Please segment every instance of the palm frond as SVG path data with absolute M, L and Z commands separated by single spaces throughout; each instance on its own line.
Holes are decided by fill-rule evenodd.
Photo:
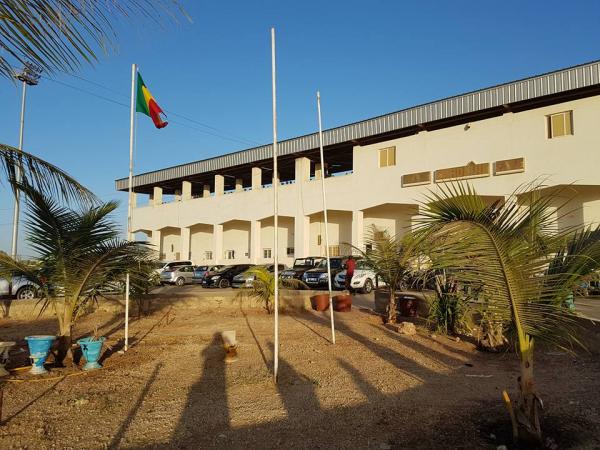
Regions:
M 51 73 L 57 71 L 73 71 L 83 63 L 93 63 L 98 60 L 97 49 L 105 53 L 115 48 L 116 38 L 113 23 L 114 18 L 141 16 L 158 24 L 163 16 L 170 16 L 173 20 L 180 14 L 188 17 L 177 0 L 141 0 L 119 1 L 71 0 L 3 0 L 0 5 L 0 75 L 13 79 L 13 65 L 17 64 L 21 65 L 31 61 Z
M 0 166 L 13 189 L 20 189 L 26 194 L 38 192 L 42 195 L 60 197 L 66 200 L 87 205 L 98 202 L 97 197 L 80 183 L 61 169 L 29 153 L 4 144 L 0 144 Z M 20 181 L 17 175 L 17 167 L 21 168 L 22 177 Z

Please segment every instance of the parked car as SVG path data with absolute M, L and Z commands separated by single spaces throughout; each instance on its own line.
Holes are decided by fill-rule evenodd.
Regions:
M 193 283 L 194 279 L 194 266 L 184 265 L 165 269 L 160 275 L 160 284 L 174 284 L 178 286 L 182 286 L 185 284 L 189 284 Z
M 6 279 L 0 279 L 0 296 L 6 296 L 18 299 L 32 299 L 37 297 L 37 286 L 23 277 L 15 276 L 10 282 Z
M 317 267 L 307 270 L 302 277 L 302 281 L 310 287 L 317 288 L 328 288 L 327 260 L 323 258 Z M 330 262 L 331 277 L 335 280 L 335 276 L 344 269 L 348 257 L 331 257 Z
M 321 262 L 325 261 L 325 258 L 321 257 L 309 257 L 305 258 L 299 258 L 295 259 L 294 263 L 292 268 L 282 271 L 280 275 L 281 279 L 289 279 L 293 278 L 301 280 L 305 272 L 310 269 L 317 267 Z
M 255 280 L 255 276 L 247 273 L 248 272 L 243 272 L 233 277 L 231 284 L 231 288 L 252 287 L 253 281 Z M 274 272 L 275 264 L 266 264 L 261 266 L 264 267 L 270 272 Z M 280 273 L 288 268 L 283 263 L 278 265 Z
M 201 283 L 203 279 L 207 274 L 211 274 L 217 271 L 223 267 L 223 265 L 216 265 L 210 266 L 205 265 L 201 266 L 197 266 L 194 268 L 194 272 L 193 283 Z
M 385 286 L 385 283 L 380 279 L 377 276 L 373 269 L 368 266 L 364 260 L 358 260 L 356 266 L 350 285 L 351 288 L 367 294 L 371 292 L 374 287 Z M 345 289 L 346 274 L 346 270 L 341 270 L 334 278 L 333 287 L 336 289 Z
M 207 274 L 202 281 L 202 286 L 207 288 L 212 287 L 226 288 L 230 286 L 232 281 L 235 276 L 244 272 L 249 268 L 253 266 L 252 264 L 238 264 L 236 265 L 231 265 L 225 266 L 221 268 L 217 271 L 211 274 Z
M 156 273 L 161 274 L 164 270 L 171 269 L 175 267 L 186 266 L 193 266 L 193 265 L 192 261 L 188 260 L 176 260 L 172 261 L 161 261 L 157 262 L 155 269 Z

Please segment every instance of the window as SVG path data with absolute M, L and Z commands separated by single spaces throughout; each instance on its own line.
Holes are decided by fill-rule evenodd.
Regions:
M 383 167 L 394 166 L 396 165 L 396 147 L 395 146 L 391 147 L 384 148 L 379 150 L 379 167 Z
M 317 238 L 317 244 L 319 247 L 322 243 L 322 239 L 321 235 L 318 235 Z
M 235 251 L 233 250 L 227 250 L 225 253 L 225 257 L 227 260 L 231 260 L 235 259 Z
M 263 251 L 263 258 L 271 258 L 272 256 L 272 250 L 269 248 L 264 248 Z
M 572 111 L 567 111 L 558 113 L 547 116 L 548 138 L 554 138 L 573 134 L 572 117 Z
M 340 256 L 340 246 L 338 245 L 331 245 L 333 246 L 329 246 L 329 256 L 332 257 L 336 257 Z
M 294 251 L 296 250 L 292 247 L 287 247 L 286 252 L 287 256 L 294 256 Z
M 205 259 L 208 260 L 212 260 L 213 258 L 213 256 L 212 251 L 206 251 L 205 254 Z

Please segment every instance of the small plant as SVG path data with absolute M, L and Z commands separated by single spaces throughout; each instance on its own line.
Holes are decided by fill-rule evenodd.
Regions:
M 435 324 L 437 332 L 443 334 L 457 334 L 468 330 L 467 311 L 467 299 L 464 293 L 459 291 L 457 282 L 451 276 L 447 276 L 446 271 L 441 274 L 435 276 L 435 294 L 430 302 L 430 311 L 428 321 Z
M 274 273 L 269 271 L 265 266 L 253 266 L 245 272 L 248 276 L 253 277 L 251 287 L 242 288 L 237 296 L 239 299 L 248 298 L 258 300 L 270 315 L 273 311 L 273 307 L 275 287 L 275 280 Z M 279 288 L 303 289 L 307 287 L 302 281 L 294 279 L 279 279 Z

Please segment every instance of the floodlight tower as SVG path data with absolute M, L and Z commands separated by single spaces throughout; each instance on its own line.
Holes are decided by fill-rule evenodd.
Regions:
M 35 64 L 30 62 L 26 62 L 22 70 L 15 74 L 15 78 L 22 82 L 22 97 L 20 121 L 19 146 L 19 150 L 23 150 L 23 140 L 26 98 L 27 86 L 34 86 L 38 84 L 42 72 L 42 68 Z M 11 257 L 17 258 L 17 248 L 20 206 L 20 191 L 15 189 L 15 199 L 13 215 L 12 241 L 11 250 Z M 20 155 L 15 167 L 16 181 L 21 183 L 22 175 L 22 169 Z

